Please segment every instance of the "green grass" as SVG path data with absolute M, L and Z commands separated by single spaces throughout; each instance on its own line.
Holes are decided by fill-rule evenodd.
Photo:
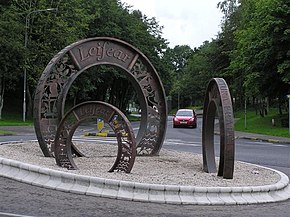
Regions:
M 3 115 L 1 120 L 0 121 L 0 126 L 28 126 L 33 125 L 32 119 L 31 118 L 27 118 L 25 122 L 23 122 L 22 115 L 21 113 L 11 113 L 5 112 Z
M 0 131 L 0 136 L 3 135 L 14 135 L 16 134 L 9 131 L 1 130 Z
M 141 119 L 141 117 L 131 116 L 133 115 L 128 115 L 127 117 L 129 121 L 140 121 Z
M 259 116 L 261 115 L 256 115 L 256 111 L 247 111 L 246 114 L 246 129 L 245 126 L 245 115 L 244 111 L 235 112 L 235 120 L 236 118 L 235 126 L 235 130 L 239 131 L 255 133 L 268 135 L 286 137 L 290 138 L 289 130 L 288 127 L 281 127 L 281 116 L 278 115 L 278 110 L 276 109 L 270 109 L 270 110 L 267 116 L 263 117 Z M 273 127 L 272 120 L 273 118 L 275 122 L 275 124 Z
M 15 119 L 4 119 L 0 120 L 0 126 L 32 126 L 33 124 L 34 123 L 30 120 L 26 120 L 28 121 L 23 122 L 23 120 Z

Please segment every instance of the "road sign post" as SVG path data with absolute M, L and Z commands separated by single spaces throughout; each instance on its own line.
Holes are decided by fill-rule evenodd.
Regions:
M 288 110 L 289 118 L 288 123 L 289 133 L 290 135 L 290 95 L 287 95 L 289 105 Z
M 104 128 L 104 120 L 102 118 L 98 118 L 97 121 L 97 126 L 99 133 L 100 131 L 101 133 Z

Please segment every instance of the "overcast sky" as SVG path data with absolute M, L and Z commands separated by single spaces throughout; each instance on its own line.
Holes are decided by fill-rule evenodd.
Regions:
M 222 0 L 150 0 L 123 0 L 121 1 L 133 6 L 133 9 L 139 9 L 144 14 L 150 17 L 155 17 L 160 26 L 164 26 L 163 33 L 163 37 L 168 40 L 170 48 L 172 48 L 176 45 L 189 45 L 191 48 L 198 47 L 206 40 L 211 41 L 212 38 L 216 38 L 217 33 L 220 31 L 220 25 L 222 17 L 222 14 L 217 7 L 217 3 Z

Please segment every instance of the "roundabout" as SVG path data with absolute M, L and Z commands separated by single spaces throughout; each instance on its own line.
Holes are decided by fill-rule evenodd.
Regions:
M 112 148 L 117 147 L 113 145 L 104 145 L 81 143 L 76 145 L 85 153 L 89 149 L 91 154 L 90 156 L 78 158 L 76 161 L 81 170 L 69 170 L 57 166 L 53 158 L 44 157 L 35 142 L 24 142 L 6 145 L 0 145 L 0 172 L 1 176 L 9 178 L 33 185 L 61 191 L 94 196 L 126 200 L 159 203 L 179 204 L 218 205 L 224 205 L 253 204 L 283 201 L 289 199 L 290 195 L 289 180 L 287 176 L 279 171 L 255 165 L 241 162 L 236 162 L 236 166 L 237 170 L 233 179 L 223 179 L 214 174 L 202 172 L 202 159 L 201 155 L 163 150 L 159 156 L 151 157 L 151 161 L 147 161 L 145 157 L 137 157 L 134 168 L 130 174 L 122 173 L 108 173 L 107 169 L 111 166 L 111 161 L 115 159 L 110 155 Z M 84 169 L 88 163 L 90 163 L 90 169 Z M 103 167 L 98 167 L 101 160 Z M 137 172 L 142 168 L 142 173 Z M 91 149 L 95 146 L 95 150 Z M 158 163 L 158 167 L 154 166 Z

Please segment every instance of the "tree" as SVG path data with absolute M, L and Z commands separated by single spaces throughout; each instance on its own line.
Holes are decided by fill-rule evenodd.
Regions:
M 4 93 L 8 90 L 14 90 L 19 83 L 23 70 L 23 65 L 24 61 L 23 54 L 25 52 L 23 48 L 23 41 L 21 33 L 21 29 L 22 25 L 20 23 L 21 18 L 18 13 L 14 10 L 12 6 L 6 2 L 4 5 L 1 1 L 0 8 L 0 36 L 0 53 L 1 51 L 0 60 L 1 67 L 0 80 L 0 119 L 2 119 L 2 110 L 4 106 Z
M 221 27 L 222 31 L 218 35 L 216 42 L 218 47 L 217 52 L 217 62 L 218 66 L 216 68 L 219 72 L 220 76 L 224 78 L 227 82 L 231 91 L 232 97 L 235 98 L 235 108 L 241 108 L 244 104 L 244 86 L 243 88 L 244 80 L 244 75 L 242 70 L 235 68 L 230 67 L 233 65 L 232 58 L 235 54 L 233 52 L 236 48 L 237 44 L 235 40 L 235 35 L 236 31 L 240 25 L 241 19 L 241 0 L 223 0 L 225 1 L 219 2 L 218 7 L 224 15 L 222 20 Z
M 188 61 L 188 63 L 184 70 L 184 75 L 181 81 L 183 85 L 181 91 L 186 97 L 192 101 L 194 100 L 200 104 L 202 104 L 205 94 L 207 84 L 211 78 L 215 77 L 219 77 L 218 62 L 217 56 L 218 52 L 218 45 L 214 39 L 212 42 L 205 41 L 203 45 L 196 49 L 191 57 Z
M 38 82 L 39 78 L 45 67 L 50 60 L 55 54 L 68 45 L 80 39 L 85 38 L 89 23 L 93 17 L 88 11 L 92 7 L 96 7 L 98 1 L 81 1 L 77 0 L 63 1 L 49 1 L 43 0 L 41 1 L 36 1 L 28 8 L 25 10 L 32 11 L 41 8 L 57 8 L 57 12 L 41 13 L 35 14 L 30 20 L 31 24 L 29 29 L 28 64 L 28 95 L 29 103 L 28 110 L 28 114 L 31 114 L 32 108 L 32 95 Z M 90 2 L 90 6 L 86 5 Z
M 0 4 L 1 16 L 0 27 L 1 25 L 0 51 L 1 55 L 0 62 L 5 66 L 0 75 L 1 90 L 0 107 L 0 112 L 2 111 L 4 94 L 5 87 L 12 91 L 18 92 L 16 95 L 21 95 L 18 93 L 24 89 L 22 85 L 23 79 L 23 70 L 27 69 L 27 86 L 28 110 L 32 111 L 32 95 L 41 73 L 51 58 L 60 50 L 69 44 L 85 37 L 88 27 L 89 20 L 94 16 L 88 12 L 89 7 L 95 8 L 97 1 L 80 1 L 76 0 L 64 1 L 55 1 L 41 0 L 37 1 L 27 0 L 22 1 L 16 0 L 10 0 Z M 24 36 L 27 31 L 27 49 L 24 48 Z M 49 8 L 57 8 L 59 12 L 45 11 Z M 28 22 L 28 26 L 26 26 L 26 19 Z M 88 7 L 88 2 L 91 5 Z
M 132 11 L 130 6 L 123 4 L 117 0 L 86 0 L 54 1 L 42 0 L 36 1 L 26 0 L 22 1 L 12 0 L 9 3 L 1 5 L 1 19 L 0 23 L 2 34 L 0 44 L 1 48 L 0 53 L 6 55 L 1 55 L 1 60 L 2 65 L 7 66 L 0 76 L 0 83 L 12 88 L 14 83 L 18 85 L 18 89 L 12 90 L 19 93 L 22 89 L 19 85 L 23 80 L 23 78 L 15 75 L 23 74 L 23 69 L 27 68 L 27 92 L 29 109 L 31 112 L 33 93 L 40 76 L 45 67 L 51 58 L 59 51 L 68 45 L 80 39 L 99 36 L 107 36 L 119 38 L 132 44 L 143 52 L 150 60 L 163 78 L 167 78 L 165 67 L 165 63 L 161 61 L 161 57 L 167 46 L 166 40 L 162 38 L 162 27 L 158 23 L 155 18 L 149 18 L 138 11 Z M 116 69 L 106 69 L 100 68 L 99 71 L 105 73 L 95 80 L 90 77 L 85 76 L 80 77 L 81 83 L 75 82 L 70 94 L 74 99 L 77 95 L 82 100 L 95 90 L 94 85 L 102 85 L 107 84 L 104 93 L 111 102 L 118 98 L 117 104 L 124 108 L 130 96 L 129 92 L 131 87 L 127 83 L 127 79 L 122 76 Z M 33 11 L 44 10 L 48 8 L 58 8 L 57 13 L 47 12 L 35 13 L 31 13 L 29 17 L 28 42 L 28 49 L 24 49 L 25 20 L 26 16 Z M 109 78 L 107 70 L 110 70 L 115 76 Z M 81 95 L 75 92 L 81 89 L 84 90 Z M 89 87 L 83 88 L 83 83 L 87 83 Z M 125 99 L 118 96 L 129 96 Z
M 118 38 L 127 42 L 138 48 L 143 53 L 146 55 L 154 66 L 161 77 L 166 77 L 164 67 L 160 57 L 162 54 L 164 48 L 166 48 L 166 41 L 161 36 L 162 30 L 155 18 L 149 18 L 137 10 L 132 11 L 130 6 L 123 4 L 119 1 L 115 0 L 100 0 L 94 19 L 89 24 L 89 28 L 87 32 L 87 37 L 104 37 L 102 36 Z M 105 100 L 119 107 L 123 111 L 125 111 L 128 103 L 134 95 L 134 92 L 132 86 L 119 70 L 111 67 L 97 67 L 94 71 L 97 76 L 91 76 L 88 85 L 95 85 L 95 87 L 88 88 L 86 91 L 90 92 L 95 89 L 99 90 L 97 98 Z M 71 92 L 71 96 L 77 96 L 78 92 Z M 83 75 L 80 79 L 84 80 L 86 75 Z M 77 86 L 73 90 L 78 91 Z M 83 96 L 88 95 L 87 93 L 83 93 Z M 78 86 L 78 83 L 73 84 Z
M 170 90 L 170 94 L 175 96 L 173 102 L 177 104 L 177 107 L 179 107 L 181 103 L 182 106 L 186 105 L 185 104 L 185 99 L 187 98 L 182 91 L 183 87 L 182 79 L 184 72 L 184 70 L 188 63 L 188 61 L 191 57 L 193 53 L 193 50 L 187 45 L 178 45 L 173 48 L 174 49 L 168 48 L 165 53 L 164 52 L 163 61 L 167 63 L 167 69 L 170 72 L 168 78 L 171 91 Z
M 286 85 L 289 80 L 289 63 L 288 59 L 289 45 L 289 3 L 281 0 L 259 0 L 257 1 L 251 0 L 242 1 L 241 10 L 240 24 L 235 32 L 235 40 L 237 44 L 236 48 L 232 52 L 230 69 L 239 72 L 244 75 L 244 83 L 245 93 L 247 96 L 263 98 L 265 97 L 278 98 L 280 102 L 287 93 Z

